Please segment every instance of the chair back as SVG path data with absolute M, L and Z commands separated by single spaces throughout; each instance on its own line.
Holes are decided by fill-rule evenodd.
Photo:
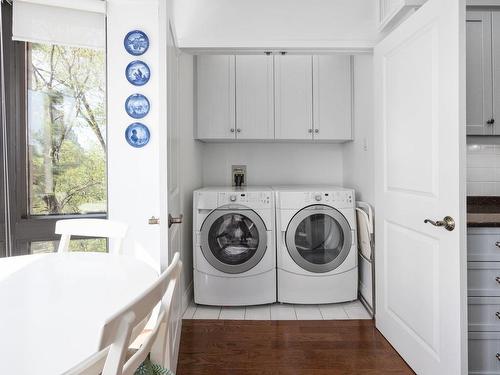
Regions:
M 165 351 L 171 307 L 175 289 L 178 281 L 182 266 L 178 253 L 176 253 L 170 265 L 151 286 L 133 301 L 107 320 L 102 328 L 99 348 L 99 352 L 84 362 L 75 367 L 65 374 L 98 375 L 133 375 L 139 366 L 156 347 Z M 148 317 L 163 299 L 154 327 L 148 334 L 140 348 L 128 360 L 126 357 L 130 342 L 133 329 Z
M 108 251 L 112 254 L 120 254 L 123 240 L 129 227 L 125 224 L 120 222 L 104 219 L 68 219 L 64 220 L 59 220 L 56 222 L 55 233 L 62 235 L 59 243 L 58 252 L 68 252 L 71 236 L 94 237 L 106 238 L 114 240 L 113 247 Z

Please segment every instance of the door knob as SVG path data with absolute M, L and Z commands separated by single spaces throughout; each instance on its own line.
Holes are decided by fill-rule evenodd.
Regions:
M 443 218 L 443 220 L 434 221 L 429 219 L 425 219 L 423 223 L 429 223 L 437 227 L 443 227 L 447 230 L 452 232 L 455 228 L 455 222 L 453 218 L 449 216 L 447 216 Z
M 173 224 L 181 224 L 183 221 L 183 215 L 181 214 L 180 213 L 179 217 L 172 217 L 172 216 L 170 213 L 168 216 L 168 225 L 169 229 Z

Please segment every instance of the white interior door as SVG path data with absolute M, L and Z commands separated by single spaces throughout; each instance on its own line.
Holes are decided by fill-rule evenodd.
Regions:
M 376 177 L 375 186 L 377 215 L 376 232 L 377 245 L 376 254 L 376 326 L 418 375 L 465 374 L 467 370 L 466 323 L 465 192 L 465 48 L 465 3 L 460 0 L 430 0 L 376 46 L 374 54 L 375 98 L 376 123 L 375 132 Z M 448 215 L 454 218 L 457 227 L 452 231 L 424 223 L 424 219 L 441 220 Z
M 167 170 L 168 224 L 168 244 L 169 262 L 173 256 L 177 252 L 181 253 L 182 239 L 182 228 L 183 214 L 181 210 L 180 161 L 180 136 L 179 113 L 179 52 L 175 45 L 175 40 L 171 26 L 168 31 L 167 44 L 167 140 L 168 144 L 167 151 Z M 180 339 L 182 299 L 182 291 L 179 284 L 175 295 L 171 313 L 171 324 L 169 328 L 170 333 L 169 337 L 171 364 L 171 368 L 175 369 Z

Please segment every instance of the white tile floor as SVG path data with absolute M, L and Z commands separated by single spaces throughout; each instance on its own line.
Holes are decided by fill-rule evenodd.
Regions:
M 358 319 L 371 319 L 370 315 L 360 301 L 355 301 L 346 303 L 322 305 L 303 305 L 281 304 L 277 303 L 268 305 L 241 307 L 216 307 L 191 304 L 184 314 L 183 319 L 203 319 L 248 320 L 335 320 Z

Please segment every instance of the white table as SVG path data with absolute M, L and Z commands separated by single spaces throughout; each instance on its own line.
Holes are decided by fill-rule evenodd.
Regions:
M 4 258 L 0 258 L 0 374 L 33 375 L 56 375 L 64 372 L 88 357 L 98 349 L 100 329 L 107 318 L 136 297 L 158 277 L 157 272 L 147 264 L 132 257 L 95 253 L 58 253 Z

